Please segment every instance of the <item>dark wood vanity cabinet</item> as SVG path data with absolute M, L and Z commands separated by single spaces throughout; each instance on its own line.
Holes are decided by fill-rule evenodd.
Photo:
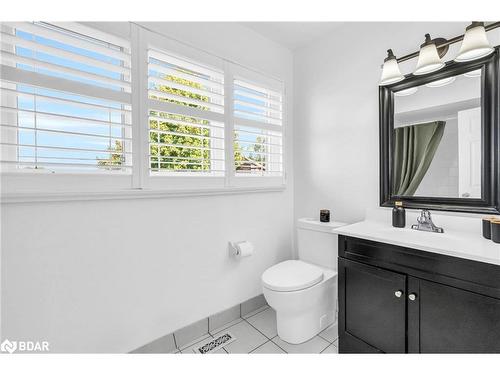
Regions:
M 379 352 L 404 353 L 406 346 L 406 306 L 403 296 L 407 283 L 405 275 L 360 263 L 339 258 L 339 280 L 342 279 L 343 293 L 338 295 L 343 299 L 340 305 L 339 315 L 342 313 L 345 334 L 341 343 L 347 352 Z M 400 298 L 395 297 L 395 293 L 402 293 Z
M 500 266 L 468 260 L 345 236 L 339 236 L 339 353 L 500 353 Z

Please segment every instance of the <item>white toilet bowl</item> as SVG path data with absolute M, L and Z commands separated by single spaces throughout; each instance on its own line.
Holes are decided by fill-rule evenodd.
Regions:
M 263 293 L 268 303 L 277 312 L 277 326 L 278 336 L 283 340 L 292 344 L 299 344 L 312 338 L 335 321 L 337 293 L 337 272 L 331 269 L 326 268 L 300 260 L 288 260 L 275 265 L 266 270 L 262 275 Z

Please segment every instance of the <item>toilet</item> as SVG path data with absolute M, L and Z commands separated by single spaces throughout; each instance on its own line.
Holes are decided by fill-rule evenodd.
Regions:
M 323 223 L 316 219 L 304 218 L 297 221 L 297 238 L 298 260 L 286 260 L 267 269 L 262 275 L 262 284 L 264 297 L 270 306 L 276 311 L 278 336 L 283 340 L 292 344 L 299 344 L 309 340 L 328 326 L 336 322 L 337 300 L 337 273 L 338 237 L 331 230 L 347 224 L 338 222 Z

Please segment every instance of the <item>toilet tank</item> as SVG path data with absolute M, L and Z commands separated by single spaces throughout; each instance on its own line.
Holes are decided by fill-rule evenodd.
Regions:
M 300 218 L 297 223 L 297 238 L 298 258 L 304 261 L 332 269 L 337 270 L 338 244 L 338 236 L 332 232 L 332 229 L 346 225 L 346 223 L 336 222 L 322 223 L 318 219 L 308 218 Z

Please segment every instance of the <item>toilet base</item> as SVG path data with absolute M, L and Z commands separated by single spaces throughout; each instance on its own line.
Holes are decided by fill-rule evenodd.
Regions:
M 325 313 L 320 311 L 310 311 L 312 312 L 297 314 L 289 314 L 289 315 L 277 312 L 277 329 L 278 335 L 282 340 L 291 344 L 300 344 L 311 339 L 320 332 L 335 322 L 335 312 L 333 311 Z
M 309 340 L 336 321 L 335 315 L 337 295 L 337 272 L 333 270 L 324 268 L 324 277 L 321 282 L 308 288 L 295 291 L 287 291 L 283 292 L 273 290 L 263 287 L 264 295 L 269 305 L 276 311 L 277 317 L 277 327 L 278 335 L 282 340 L 292 344 L 299 344 Z

